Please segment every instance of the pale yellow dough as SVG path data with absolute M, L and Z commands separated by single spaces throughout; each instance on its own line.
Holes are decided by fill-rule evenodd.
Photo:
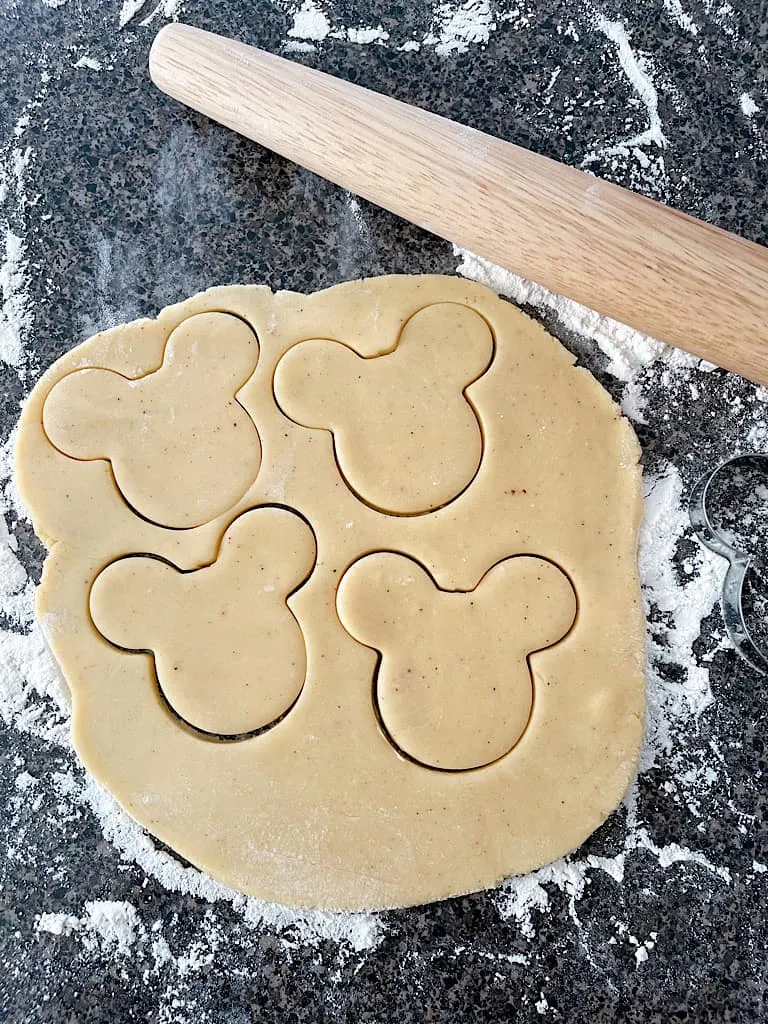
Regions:
M 187 723 L 206 732 L 232 737 L 262 729 L 279 718 L 293 705 L 305 682 L 306 654 L 301 629 L 285 603 L 286 597 L 310 575 L 316 557 L 313 533 L 300 517 L 282 508 L 262 507 L 243 513 L 226 530 L 217 559 L 211 566 L 184 573 L 157 558 L 136 555 L 118 559 L 97 576 L 90 594 L 90 611 L 94 624 L 104 636 L 123 649 L 152 651 L 159 688 L 170 706 Z
M 379 908 L 409 905 L 491 886 L 507 875 L 531 870 L 577 847 L 618 804 L 634 773 L 643 730 L 645 636 L 636 565 L 637 534 L 642 510 L 637 438 L 608 395 L 543 328 L 481 286 L 448 277 L 386 277 L 354 282 L 308 296 L 248 286 L 213 289 L 146 320 L 98 334 L 59 360 L 40 380 L 23 411 L 17 450 L 18 484 L 49 552 L 38 597 L 38 613 L 73 694 L 73 742 L 86 765 L 146 829 L 224 883 L 260 897 L 306 907 Z
M 576 619 L 576 595 L 564 572 L 543 559 L 519 555 L 496 564 L 470 592 L 441 592 L 423 568 L 409 558 L 393 553 L 376 553 L 357 561 L 343 576 L 338 593 L 337 606 L 341 622 L 352 636 L 381 653 L 381 659 L 374 683 L 374 695 L 382 725 L 398 749 L 424 765 L 453 771 L 486 766 L 511 750 L 520 739 L 531 717 L 535 693 L 527 656 L 561 641 Z
M 78 459 L 109 459 L 117 486 L 126 500 L 141 515 L 163 526 L 187 528 L 204 524 L 231 507 L 250 485 L 259 471 L 260 445 L 255 427 L 233 395 L 252 374 L 258 358 L 258 341 L 247 325 L 235 317 L 216 312 L 192 317 L 176 329 L 167 340 L 160 367 L 151 366 L 139 380 L 128 380 L 113 369 L 85 368 L 71 373 L 54 388 L 43 408 L 43 425 L 49 440 L 64 453 Z
M 278 364 L 275 376 L 275 395 L 283 411 L 299 424 L 332 430 L 337 461 L 347 483 L 363 501 L 391 514 L 412 515 L 432 511 L 458 496 L 476 474 L 482 455 L 482 436 L 477 418 L 464 392 L 489 366 L 493 352 L 493 335 L 481 316 L 466 306 L 445 302 L 421 308 L 406 322 L 392 352 L 365 359 L 343 344 L 315 340 L 296 345 Z M 397 443 L 386 443 L 389 436 Z

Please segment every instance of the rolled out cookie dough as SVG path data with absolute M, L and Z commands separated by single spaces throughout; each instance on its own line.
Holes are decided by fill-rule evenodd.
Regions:
M 529 871 L 577 847 L 618 804 L 634 773 L 643 730 L 645 633 L 635 561 L 642 506 L 637 438 L 608 395 L 543 328 L 481 286 L 453 278 L 396 276 L 352 282 L 309 296 L 252 286 L 212 289 L 148 319 L 103 332 L 64 355 L 40 380 L 24 408 L 17 447 L 18 484 L 49 553 L 37 599 L 38 613 L 73 694 L 73 743 L 85 764 L 148 831 L 222 882 L 258 897 L 308 907 L 344 909 L 402 907 L 488 887 L 510 874 Z

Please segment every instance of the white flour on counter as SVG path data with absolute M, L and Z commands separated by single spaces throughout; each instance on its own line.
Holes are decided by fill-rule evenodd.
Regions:
M 749 93 L 745 92 L 740 95 L 739 100 L 741 110 L 745 117 L 750 118 L 759 112 L 759 108 Z
M 176 19 L 182 12 L 183 0 L 160 0 L 153 5 L 148 4 L 148 0 L 123 0 L 118 19 L 118 26 L 121 30 L 140 13 L 146 14 L 140 23 L 142 27 L 152 23 L 156 18 L 161 17 L 168 19 Z M 148 6 L 152 8 L 149 13 L 145 13 Z
M 69 914 L 55 913 L 41 913 L 35 920 L 35 931 L 59 935 L 69 935 L 76 931 L 83 932 L 85 949 L 100 947 L 106 951 L 125 955 L 129 953 L 142 927 L 135 909 L 131 904 L 125 901 L 100 901 L 86 901 L 84 917 L 79 918 Z
M 624 24 L 619 21 L 611 21 L 601 14 L 597 21 L 597 28 L 615 47 L 619 65 L 636 95 L 645 107 L 648 115 L 648 128 L 641 133 L 603 148 L 595 150 L 586 156 L 582 162 L 583 167 L 599 157 L 608 157 L 619 153 L 623 155 L 646 146 L 654 146 L 662 150 L 667 143 L 659 113 L 659 96 L 651 74 L 651 67 L 648 58 L 635 53 L 630 44 Z

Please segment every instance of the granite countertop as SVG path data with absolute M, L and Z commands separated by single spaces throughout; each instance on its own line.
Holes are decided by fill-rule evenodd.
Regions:
M 750 383 L 599 323 L 515 281 L 508 286 L 597 375 L 634 422 L 643 447 L 649 519 L 640 556 L 649 620 L 649 736 L 638 781 L 623 805 L 583 848 L 564 861 L 490 892 L 381 916 L 299 914 L 238 899 L 221 892 L 130 823 L 82 770 L 68 745 L 68 719 L 30 628 L 31 597 L 44 554 L 13 494 L 9 442 L 24 396 L 49 362 L 98 329 L 144 315 L 216 283 L 253 282 L 305 291 L 364 275 L 395 272 L 488 273 L 467 255 L 205 120 L 155 91 L 146 73 L 148 49 L 158 28 L 171 17 L 219 31 L 436 111 L 613 180 L 765 245 L 768 241 L 768 25 L 764 4 L 682 0 L 583 3 L 474 0 L 427 3 L 194 0 L 4 0 L 0 25 L 4 71 L 0 94 L 0 419 L 3 443 L 0 472 L 0 602 L 0 1019 L 9 1024 L 32 1022 L 388 1022 L 755 1022 L 766 1021 L 768 843 L 765 775 L 768 737 L 764 679 L 736 657 L 725 636 L 716 599 L 724 566 L 701 550 L 688 528 L 684 496 L 701 471 L 738 451 L 768 450 L 768 394 Z M 751 544 L 765 519 L 765 494 L 752 480 L 732 479 L 717 489 L 721 519 Z M 759 619 L 767 591 L 756 574 L 747 612 Z

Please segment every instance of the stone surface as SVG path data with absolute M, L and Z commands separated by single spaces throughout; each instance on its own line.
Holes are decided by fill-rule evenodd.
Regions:
M 0 331 L 0 427 L 6 440 L 28 387 L 53 359 L 93 331 L 158 309 L 209 285 L 243 280 L 308 291 L 356 276 L 389 272 L 456 272 L 451 247 L 179 107 L 155 91 L 146 74 L 147 51 L 157 28 L 178 10 L 190 22 L 282 53 L 311 24 L 347 38 L 303 39 L 298 59 L 588 169 L 762 243 L 768 242 L 767 92 L 768 32 L 764 5 L 660 2 L 553 3 L 327 3 L 323 18 L 290 2 L 176 2 L 144 3 L 119 30 L 120 4 L 5 0 L 0 26 L 3 60 L 0 113 L 1 223 L 23 242 L 21 280 L 12 279 L 7 259 L 0 279 L 5 318 L 21 319 L 28 357 L 17 359 Z M 764 682 L 727 647 L 716 608 L 692 643 L 704 676 L 693 676 L 683 661 L 660 659 L 653 691 L 685 701 L 693 680 L 711 688 L 713 702 L 684 717 L 656 766 L 642 774 L 634 797 L 568 863 L 517 886 L 357 923 L 382 935 L 363 949 L 331 937 L 356 923 L 313 920 L 181 893 L 163 884 L 155 851 L 148 872 L 93 811 L 100 806 L 70 751 L 42 740 L 15 710 L 0 728 L 0 1015 L 8 1024 L 134 1022 L 496 1022 L 755 1022 L 766 1019 L 766 767 L 768 743 Z M 635 417 L 650 480 L 673 464 L 686 489 L 708 465 L 743 449 L 766 449 L 766 405 L 752 385 L 719 371 L 649 365 L 632 376 L 644 399 Z M 567 331 L 552 313 L 537 312 L 626 407 L 631 397 L 593 341 Z M 40 546 L 8 500 L 2 507 L 24 567 L 37 580 L 43 559 Z M 676 542 L 674 572 L 682 580 L 698 549 L 687 532 Z M 364 25 L 390 33 L 384 45 L 349 42 L 350 30 Z M 657 639 L 677 614 L 650 604 L 650 629 Z M 72 915 L 71 934 L 46 931 L 44 913 Z M 97 901 L 108 901 L 118 922 L 110 932 Z M 19 628 L 5 611 L 0 627 Z

